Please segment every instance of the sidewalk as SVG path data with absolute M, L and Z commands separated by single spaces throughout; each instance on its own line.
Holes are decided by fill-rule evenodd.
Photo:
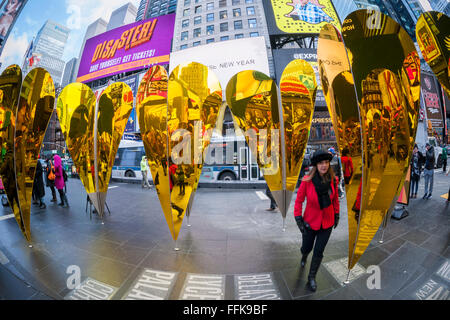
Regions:
M 310 257 L 304 270 L 299 269 L 301 237 L 293 218 L 294 198 L 286 219 L 286 231 L 282 232 L 282 219 L 279 212 L 271 213 L 264 210 L 270 205 L 260 190 L 198 189 L 189 221 L 185 218 L 176 246 L 181 250 L 176 251 L 154 190 L 141 189 L 139 185 L 111 183 L 107 201 L 112 213 L 106 216 L 104 226 L 95 214 L 90 221 L 86 208 L 86 195 L 80 181 L 70 179 L 68 187 L 69 210 L 49 203 L 49 193 L 46 189 L 47 210 L 33 208 L 31 221 L 33 248 L 29 248 L 13 218 L 0 220 L 0 249 L 4 258 L 0 260 L 0 299 L 46 299 L 81 298 L 90 287 L 104 293 L 103 299 L 123 299 L 133 297 L 159 296 L 164 299 L 187 299 L 192 279 L 198 278 L 213 279 L 221 286 L 220 299 L 234 300 L 247 298 L 266 299 L 436 299 L 448 297 L 450 278 L 450 208 L 440 196 L 448 191 L 450 179 L 437 170 L 435 177 L 433 199 L 423 201 L 424 180 L 420 181 L 418 199 L 410 199 L 409 216 L 399 221 L 391 219 L 383 235 L 384 243 L 379 243 L 383 232 L 379 231 L 353 271 L 356 278 L 344 287 L 341 279 L 348 274 L 343 260 L 348 255 L 347 223 L 345 199 L 341 200 L 341 220 L 338 228 L 333 231 L 317 276 L 318 289 L 314 294 L 305 289 Z M 71 266 L 80 267 L 83 293 L 67 289 L 68 270 Z M 139 285 L 144 279 L 162 277 L 170 280 L 168 285 L 160 290 L 144 291 Z M 371 274 L 365 272 L 372 265 L 379 266 L 381 273 L 381 289 L 370 290 L 366 284 Z M 262 284 L 253 290 L 240 291 L 241 284 L 250 277 Z M 206 287 L 197 294 L 211 295 L 212 289 Z M 4 208 L 2 218 L 10 214 L 9 208 Z

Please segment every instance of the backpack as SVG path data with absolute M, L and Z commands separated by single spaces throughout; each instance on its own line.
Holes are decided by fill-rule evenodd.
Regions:
M 62 168 L 63 178 L 64 182 L 67 182 L 68 178 L 68 176 L 65 170 L 63 169 Z
M 55 179 L 54 168 L 52 163 L 50 168 L 47 167 L 47 171 L 49 171 L 47 175 L 48 180 L 54 181 Z

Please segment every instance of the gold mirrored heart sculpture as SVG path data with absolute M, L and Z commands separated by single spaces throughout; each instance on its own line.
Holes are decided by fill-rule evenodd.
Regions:
M 203 153 L 208 146 L 212 133 L 212 129 L 216 126 L 219 110 L 222 104 L 222 90 L 217 77 L 204 65 L 194 62 L 187 62 L 176 67 L 168 78 L 165 70 L 159 66 L 152 66 L 144 77 L 139 87 L 137 101 L 137 114 L 145 147 L 153 178 L 165 217 L 174 240 L 177 240 L 186 211 L 192 205 L 203 165 Z
M 26 229 L 21 217 L 14 165 L 15 167 L 14 154 L 14 140 L 17 108 L 22 82 L 22 72 L 19 66 L 15 65 L 11 65 L 3 71 L 0 77 L 0 132 L 1 146 L 0 169 L 0 174 L 6 195 L 11 208 L 22 231 Z
M 450 69 L 449 65 L 450 55 L 450 17 L 440 12 L 433 11 L 423 13 L 417 21 L 416 30 L 417 43 L 418 43 L 424 59 L 431 68 L 449 98 L 450 98 Z
M 92 202 L 99 213 L 100 217 L 103 217 L 107 192 L 113 164 L 124 130 L 133 106 L 133 95 L 131 89 L 126 83 L 117 82 L 108 86 L 102 94 L 97 106 L 95 96 L 91 89 L 82 83 L 72 83 L 65 87 L 58 98 L 57 111 L 63 133 L 70 153 L 79 172 L 80 178 Z
M 253 157 L 257 160 L 258 165 L 263 174 L 268 186 L 274 197 L 282 215 L 284 224 L 285 219 L 300 171 L 311 125 L 317 87 L 313 68 L 306 62 L 302 60 L 292 60 L 283 72 L 280 82 L 280 98 L 275 82 L 266 75 L 260 72 L 251 70 L 239 72 L 228 83 L 226 93 L 228 104 L 231 108 L 236 127 L 240 128 L 244 133 Z
M 341 157 L 341 161 L 344 175 L 348 217 L 348 222 L 349 240 L 348 244 L 349 252 L 349 257 L 353 254 L 359 220 L 359 210 L 354 207 L 361 181 L 362 175 L 362 142 L 359 108 L 354 87 L 353 76 L 352 76 L 345 46 L 343 42 L 342 36 L 336 28 L 332 24 L 327 24 L 322 27 L 319 37 L 317 52 L 322 86 L 331 119 L 333 124 L 337 142 Z
M 363 179 L 354 204 L 350 208 L 360 211 L 359 223 L 353 252 L 349 257 L 349 270 L 353 267 L 367 248 L 384 219 L 396 202 L 404 182 L 417 131 L 420 91 L 420 61 L 413 42 L 404 29 L 394 20 L 378 11 L 368 10 L 359 10 L 348 15 L 343 24 L 343 38 L 346 47 L 353 76 L 360 110 L 363 152 Z
M 28 73 L 22 84 L 16 116 L 15 131 L 15 145 L 14 150 L 15 166 L 15 171 L 19 209 L 14 211 L 15 216 L 23 233 L 28 241 L 31 241 L 30 223 L 31 199 L 37 163 L 41 147 L 50 118 L 53 111 L 55 99 L 55 88 L 50 74 L 45 70 L 41 68 L 35 68 Z

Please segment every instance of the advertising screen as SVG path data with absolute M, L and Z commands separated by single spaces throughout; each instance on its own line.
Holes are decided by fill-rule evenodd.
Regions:
M 289 33 L 296 34 L 319 34 L 321 29 L 324 24 L 329 23 L 333 24 L 338 30 L 341 30 L 340 21 L 331 1 L 329 0 L 293 0 L 289 1 L 283 0 L 271 0 L 265 7 L 268 29 L 270 35 L 276 35 Z
M 22 9 L 26 5 L 27 0 L 5 0 L 0 3 L 0 55 L 10 32 Z
M 434 75 L 428 74 L 422 72 L 422 76 L 421 87 L 423 98 L 425 104 L 426 114 L 427 119 L 431 124 L 433 128 L 443 128 L 444 126 L 443 118 L 442 113 L 439 95 L 439 92 L 436 85 Z
M 77 82 L 87 82 L 113 75 L 130 71 L 143 69 L 155 64 L 168 64 L 174 27 L 175 15 L 171 14 L 147 20 L 141 21 L 114 29 L 87 40 L 82 56 L 78 73 Z

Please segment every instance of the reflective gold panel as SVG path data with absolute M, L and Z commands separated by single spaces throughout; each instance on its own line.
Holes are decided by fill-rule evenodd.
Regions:
M 423 56 L 428 65 L 429 65 L 450 99 L 450 70 L 449 66 L 450 52 L 450 18 L 446 15 L 439 12 L 432 11 L 423 13 L 417 21 L 416 32 L 417 41 Z
M 41 147 L 48 124 L 53 110 L 55 99 L 55 90 L 52 78 L 48 72 L 41 68 L 35 68 L 28 73 L 23 82 L 19 99 L 19 105 L 16 116 L 15 139 L 15 168 L 19 205 L 20 210 L 14 213 L 23 233 L 29 242 L 31 240 L 30 229 L 30 221 L 31 197 L 36 166 Z
M 25 231 L 25 227 L 21 218 L 19 204 L 14 166 L 14 140 L 16 116 L 20 91 L 22 80 L 22 72 L 19 66 L 13 65 L 4 70 L 0 77 L 0 136 L 1 146 L 0 169 L 0 175 L 10 206 L 15 214 L 16 219 L 21 229 Z
M 96 114 L 96 122 L 94 122 L 94 137 L 97 137 L 94 141 L 94 164 L 95 173 L 94 177 L 95 193 L 89 193 L 90 198 L 97 209 L 101 218 L 103 215 L 105 201 L 115 157 L 123 134 L 131 112 L 133 108 L 133 94 L 131 89 L 127 84 L 120 82 L 116 82 L 107 87 L 100 97 Z
M 377 11 L 367 10 L 359 10 L 350 14 L 345 20 L 343 26 L 343 38 L 347 49 L 359 103 L 363 137 L 363 181 L 359 193 L 362 197 L 355 199 L 355 207 L 360 203 L 360 219 L 353 253 L 349 258 L 349 268 L 353 267 L 366 249 L 389 210 L 395 203 L 403 185 L 414 143 L 417 128 L 419 105 L 420 61 L 413 42 L 406 32 L 391 18 Z
M 81 83 L 72 83 L 65 87 L 59 95 L 57 105 L 57 112 L 62 131 L 70 154 L 78 171 L 80 179 L 88 194 L 95 193 L 94 170 L 94 116 L 96 101 L 95 95 L 89 87 Z
M 283 182 L 281 144 L 280 112 L 278 102 L 278 93 L 276 84 L 270 77 L 258 71 L 248 70 L 237 73 L 229 82 L 226 91 L 226 99 L 234 118 L 235 126 L 241 129 L 245 133 L 246 140 L 251 152 L 256 159 L 259 167 L 284 217 L 285 213 L 283 209 L 283 205 L 286 201 L 284 196 L 279 197 L 280 193 L 284 195 L 285 185 Z M 297 88 L 298 83 L 296 79 Z
M 155 186 L 165 217 L 173 238 L 176 238 L 174 231 L 173 225 L 170 195 L 170 178 L 168 174 L 168 155 L 167 116 L 167 100 L 168 78 L 166 70 L 161 66 L 157 65 L 150 68 L 144 76 L 139 86 L 136 101 L 136 113 L 144 146 Z
M 282 142 L 284 136 L 284 143 L 283 170 L 283 177 L 285 177 L 286 203 L 282 205 L 280 210 L 285 218 L 290 202 L 291 198 L 296 186 L 300 172 L 312 122 L 313 112 L 314 114 L 315 98 L 317 89 L 316 76 L 314 70 L 310 64 L 306 61 L 297 59 L 290 62 L 283 71 L 280 82 L 280 89 L 283 113 L 284 135 L 282 133 Z M 274 190 L 274 198 L 278 192 Z
M 354 84 L 346 51 L 341 34 L 330 24 L 326 24 L 322 29 L 319 36 L 317 53 L 322 86 L 328 108 L 333 124 L 337 142 L 341 156 L 342 168 L 344 173 L 347 204 L 349 239 L 349 258 L 352 254 L 354 249 L 359 219 L 359 209 L 354 206 L 361 182 L 362 174 L 362 157 L 361 128 L 359 110 Z
M 171 205 L 174 241 L 177 239 L 186 210 L 192 203 L 203 165 L 203 151 L 208 146 L 212 131 L 216 124 L 220 107 L 222 103 L 222 91 L 218 78 L 205 66 L 195 62 L 187 62 L 176 67 L 170 75 L 168 83 L 168 107 L 167 116 L 168 152 L 169 158 L 168 164 L 169 184 L 171 192 Z

